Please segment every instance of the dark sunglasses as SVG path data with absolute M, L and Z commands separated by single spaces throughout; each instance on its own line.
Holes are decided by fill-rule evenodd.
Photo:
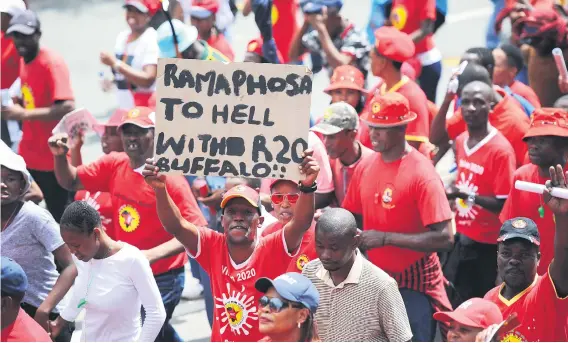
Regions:
M 270 298 L 266 296 L 262 296 L 259 300 L 260 307 L 263 308 L 267 306 L 268 305 L 271 312 L 273 312 L 278 313 L 284 309 L 289 307 L 298 308 L 303 308 L 303 306 L 299 304 L 295 304 L 285 301 L 282 300 L 278 298 Z
M 275 193 L 271 195 L 271 202 L 274 204 L 278 205 L 282 203 L 285 199 L 291 204 L 295 204 L 298 200 L 299 198 L 299 194 L 297 193 L 291 193 L 285 194 L 279 193 Z

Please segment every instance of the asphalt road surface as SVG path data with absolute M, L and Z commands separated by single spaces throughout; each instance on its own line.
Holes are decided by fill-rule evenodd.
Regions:
M 77 106 L 88 108 L 99 120 L 105 120 L 116 105 L 114 94 L 103 93 L 99 87 L 99 72 L 105 69 L 99 62 L 99 52 L 104 51 L 112 51 L 117 33 L 126 28 L 121 0 L 30 0 L 31 7 L 38 11 L 42 24 L 43 37 L 41 43 L 61 53 L 69 66 Z M 436 34 L 436 41 L 444 57 L 444 69 L 438 92 L 442 93 L 452 68 L 456 66 L 462 52 L 471 46 L 484 46 L 487 21 L 493 7 L 489 0 L 449 0 L 449 14 L 445 24 Z M 183 339 L 191 341 L 209 340 L 210 331 L 204 310 L 204 304 L 202 300 L 190 301 L 184 300 L 175 311 L 173 322 Z M 247 42 L 258 34 L 252 17 L 244 18 L 240 16 L 236 18 L 233 42 L 233 48 L 236 54 L 236 61 L 242 60 Z M 345 2 L 342 14 L 363 28 L 367 23 L 371 0 L 350 0 Z M 321 91 L 329 81 L 325 71 L 315 75 L 312 102 L 312 113 L 319 113 L 329 102 L 329 98 Z M 93 161 L 102 154 L 98 137 L 90 134 L 83 149 L 83 158 L 86 163 Z

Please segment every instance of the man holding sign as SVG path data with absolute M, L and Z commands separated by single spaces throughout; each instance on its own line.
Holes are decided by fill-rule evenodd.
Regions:
M 309 149 L 302 154 L 303 160 L 299 168 L 304 177 L 299 183 L 300 195 L 297 202 L 294 218 L 280 230 L 261 239 L 257 239 L 257 230 L 262 224 L 264 218 L 260 216 L 260 198 L 258 193 L 251 188 L 241 185 L 234 187 L 224 195 L 221 205 L 223 211 L 222 224 L 224 233 L 198 226 L 182 217 L 180 210 L 170 196 L 166 186 L 166 175 L 159 173 L 155 162 L 148 160 L 143 173 L 147 182 L 155 191 L 159 217 L 166 230 L 173 235 L 183 244 L 190 255 L 195 258 L 210 276 L 215 302 L 215 319 L 213 324 L 211 341 L 257 341 L 263 337 L 258 330 L 257 305 L 261 294 L 255 289 L 254 284 L 257 279 L 263 277 L 274 278 L 284 273 L 293 257 L 297 254 L 305 232 L 310 228 L 314 214 L 314 193 L 317 188 L 315 182 L 320 168 L 312 156 L 313 152 Z

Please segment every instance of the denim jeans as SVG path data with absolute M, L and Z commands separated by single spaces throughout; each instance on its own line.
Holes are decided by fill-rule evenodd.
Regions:
M 428 297 L 424 294 L 407 288 L 401 288 L 400 291 L 405 305 L 413 336 L 412 341 L 415 342 L 431 342 L 434 340 L 436 332 L 436 323 L 433 317 L 433 308 Z
M 437 62 L 427 66 L 422 66 L 422 70 L 418 80 L 421 88 L 431 102 L 436 103 L 437 86 L 441 75 L 442 67 L 441 62 Z
M 183 341 L 169 322 L 171 319 L 176 306 L 179 304 L 184 287 L 185 281 L 185 271 L 183 267 L 182 268 L 176 269 L 160 275 L 155 275 L 155 279 L 160 292 L 166 313 L 166 319 L 160 332 L 156 338 L 155 342 L 181 342 Z M 142 319 L 144 322 L 144 311 L 142 311 Z

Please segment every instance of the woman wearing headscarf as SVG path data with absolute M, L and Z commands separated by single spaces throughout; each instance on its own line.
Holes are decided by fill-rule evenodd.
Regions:
M 256 281 L 255 288 L 264 295 L 259 300 L 258 312 L 259 320 L 259 331 L 266 336 L 261 342 L 315 342 L 319 341 L 314 315 L 319 304 L 319 293 L 310 280 L 299 273 L 290 272 L 282 275 L 273 280 L 266 278 L 261 278 Z
M 55 335 L 68 323 L 74 321 L 82 310 L 86 309 L 81 341 L 96 342 L 104 341 L 111 342 L 130 342 L 134 341 L 145 342 L 154 342 L 166 318 L 166 313 L 158 287 L 152 273 L 149 261 L 139 249 L 131 245 L 111 239 L 102 228 L 100 216 L 96 210 L 84 201 L 75 201 L 67 207 L 61 218 L 61 233 L 66 243 L 71 249 L 78 272 L 70 301 L 56 321 L 49 322 L 50 334 Z M 145 318 L 142 324 L 140 309 L 143 305 Z
M 160 10 L 161 4 L 160 0 L 126 0 L 123 6 L 126 11 L 126 21 L 129 28 L 119 33 L 116 39 L 114 53 L 104 51 L 99 54 L 101 63 L 111 68 L 114 75 L 114 80 L 119 108 L 129 110 L 136 106 L 148 106 L 149 100 L 155 88 L 155 83 L 157 72 L 157 63 L 159 52 L 156 30 L 150 26 L 150 19 Z M 111 90 L 107 82 L 103 82 L 103 91 Z
M 72 275 L 76 272 L 69 249 L 64 243 L 60 234 L 58 225 L 48 211 L 40 207 L 31 201 L 25 201 L 24 197 L 30 188 L 31 178 L 23 158 L 10 150 L 3 142 L 0 149 L 1 181 L 0 185 L 1 199 L 1 233 L 0 238 L 2 255 L 13 259 L 24 269 L 29 281 L 29 286 L 22 303 L 21 307 L 43 327 L 47 329 L 47 320 L 57 318 L 61 309 L 57 305 L 71 286 L 73 282 L 65 282 L 58 272 L 54 260 L 61 267 L 61 275 L 67 274 Z M 74 325 L 67 325 L 55 341 L 70 341 Z

